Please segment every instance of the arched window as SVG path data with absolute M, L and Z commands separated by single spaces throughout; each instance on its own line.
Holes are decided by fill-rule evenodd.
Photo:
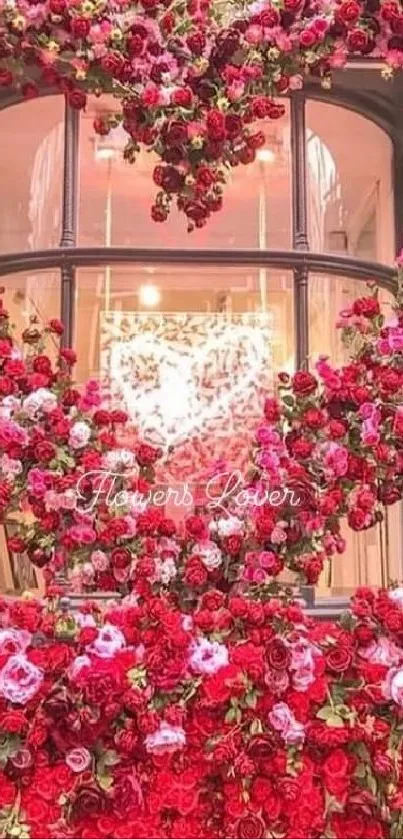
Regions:
M 110 97 L 91 98 L 84 114 L 63 109 L 61 96 L 44 97 L 0 111 L 0 174 L 3 194 L 0 229 L 0 269 L 7 291 L 13 321 L 22 327 L 34 311 L 45 321 L 60 310 L 67 325 L 67 342 L 73 341 L 78 351 L 78 379 L 118 374 L 107 348 L 124 324 L 138 348 L 145 321 L 154 341 L 154 366 L 165 364 L 167 351 L 182 370 L 198 367 L 193 358 L 206 353 L 203 331 L 215 334 L 208 361 L 219 372 L 224 355 L 233 375 L 235 398 L 214 390 L 213 410 L 205 411 L 193 380 L 188 383 L 184 372 L 176 414 L 170 419 L 187 427 L 189 440 L 177 439 L 189 470 L 201 470 L 208 451 L 218 457 L 232 445 L 231 457 L 244 464 L 248 450 L 248 436 L 258 415 L 251 378 L 244 373 L 249 364 L 261 386 L 272 386 L 275 372 L 313 363 L 319 354 L 327 354 L 340 364 L 345 352 L 333 327 L 339 310 L 364 291 L 365 279 L 380 280 L 386 312 L 392 301 L 395 237 L 393 165 L 396 161 L 393 143 L 387 132 L 366 115 L 337 104 L 310 99 L 298 91 L 287 101 L 285 118 L 263 125 L 266 141 L 254 164 L 232 170 L 224 197 L 224 207 L 203 229 L 187 235 L 183 218 L 174 212 L 166 224 L 156 225 L 149 215 L 154 193 L 152 155 L 142 153 L 134 167 L 124 162 L 121 153 L 124 137 L 119 129 L 104 139 L 94 135 L 93 117 L 114 107 Z M 349 536 L 348 559 L 326 572 L 321 583 L 321 594 L 346 594 L 359 583 L 377 584 L 401 575 L 400 511 L 394 510 L 381 531 Z M 200 427 L 185 425 L 184 409 L 202 418 L 204 450 L 200 448 Z M 190 348 L 183 336 L 185 326 L 196 337 Z M 161 384 L 148 398 L 164 400 Z M 242 345 L 242 351 L 228 352 L 236 341 Z M 146 420 L 141 411 L 134 416 L 140 423 Z M 242 410 L 233 411 L 235 401 L 243 404 Z

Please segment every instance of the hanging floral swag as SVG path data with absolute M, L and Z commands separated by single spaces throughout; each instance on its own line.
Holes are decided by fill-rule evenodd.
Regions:
M 101 114 L 95 121 L 95 131 L 102 135 L 121 122 L 129 138 L 123 156 L 132 163 L 141 148 L 155 152 L 161 161 L 154 169 L 153 178 L 159 189 L 151 214 L 155 221 L 165 221 L 173 201 L 188 219 L 189 229 L 203 226 L 211 214 L 221 208 L 226 177 L 230 168 L 253 161 L 266 136 L 257 124 L 258 120 L 281 118 L 285 106 L 274 98 L 300 88 L 306 76 L 320 76 L 323 87 L 330 87 L 332 69 L 345 66 L 349 56 L 366 56 L 385 61 L 384 75 L 387 79 L 403 66 L 403 12 L 397 0 L 217 0 L 142 0 L 138 3 L 127 0 L 4 0 L 0 13 L 0 87 L 19 90 L 26 99 L 37 95 L 42 85 L 55 87 L 65 93 L 72 108 L 85 109 L 88 93 L 112 92 L 116 99 L 116 114 Z

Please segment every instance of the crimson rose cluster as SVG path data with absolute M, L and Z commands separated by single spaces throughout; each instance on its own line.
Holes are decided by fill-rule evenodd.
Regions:
M 112 93 L 116 99 L 116 114 L 100 110 L 93 127 L 102 136 L 121 122 L 128 136 L 124 159 L 133 163 L 141 148 L 154 153 L 159 160 L 154 170 L 154 180 L 159 189 L 151 215 L 157 223 L 166 219 L 173 201 L 187 219 L 189 229 L 203 226 L 211 214 L 222 208 L 222 189 L 229 168 L 254 161 L 258 147 L 265 143 L 265 133 L 255 125 L 258 120 L 279 119 L 285 107 L 274 98 L 302 87 L 305 76 L 320 76 L 325 87 L 330 87 L 332 69 L 343 67 L 350 55 L 383 59 L 386 79 L 403 66 L 403 13 L 398 0 L 235 0 L 230 3 L 199 0 L 41 0 L 35 4 L 19 0 L 4 4 L 0 13 L 0 87 L 20 91 L 24 98 L 32 98 L 48 86 L 59 88 L 73 108 L 84 109 L 88 94 Z
M 365 839 L 402 836 L 403 589 L 375 593 L 364 589 L 357 592 L 351 613 L 342 625 L 308 623 L 297 605 L 273 600 L 263 602 L 214 590 L 204 594 L 192 615 L 181 613 L 170 600 L 155 596 L 139 605 L 133 599 L 102 614 L 93 603 L 70 615 L 30 600 L 0 602 L 0 833 L 6 839 L 103 839 L 111 836 L 121 839 L 262 839 L 272 835 L 291 839 Z

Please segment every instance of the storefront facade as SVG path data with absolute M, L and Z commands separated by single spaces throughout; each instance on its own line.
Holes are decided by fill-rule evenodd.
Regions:
M 135 167 L 124 163 L 120 153 L 125 140 L 118 131 L 103 139 L 94 135 L 93 119 L 113 109 L 113 99 L 91 97 L 84 113 L 65 107 L 63 97 L 52 92 L 27 102 L 5 101 L 0 113 L 2 200 L 0 230 L 0 269 L 13 322 L 23 327 L 33 313 L 43 323 L 60 312 L 66 327 L 65 344 L 76 346 L 79 382 L 102 373 L 102 331 L 107 321 L 157 312 L 167 317 L 228 315 L 228 320 L 265 315 L 270 333 L 270 365 L 272 374 L 314 364 L 319 355 L 327 355 L 340 364 L 347 355 L 333 326 L 338 314 L 372 281 L 379 283 L 386 313 L 390 310 L 394 287 L 393 263 L 403 229 L 403 118 L 397 106 L 402 80 L 386 81 L 374 65 L 360 63 L 335 76 L 333 91 L 324 91 L 313 83 L 286 100 L 286 117 L 266 126 L 266 145 L 260 149 L 255 163 L 234 170 L 224 197 L 224 208 L 204 228 L 187 235 L 182 219 L 173 215 L 164 225 L 156 225 L 149 217 L 154 188 L 150 155 L 140 156 Z M 358 584 L 376 585 L 401 577 L 400 512 L 394 509 L 377 531 L 348 535 L 348 560 L 326 571 L 319 590 L 324 595 L 346 595 Z

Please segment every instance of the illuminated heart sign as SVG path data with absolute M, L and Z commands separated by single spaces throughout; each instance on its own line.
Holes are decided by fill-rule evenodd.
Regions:
M 238 428 L 244 439 L 248 428 L 261 417 L 261 391 L 271 386 L 271 341 L 270 316 L 266 314 L 179 314 L 107 312 L 101 317 L 101 371 L 115 404 L 123 405 L 142 434 L 164 446 L 188 446 L 190 440 L 195 447 L 209 440 L 235 439 Z

